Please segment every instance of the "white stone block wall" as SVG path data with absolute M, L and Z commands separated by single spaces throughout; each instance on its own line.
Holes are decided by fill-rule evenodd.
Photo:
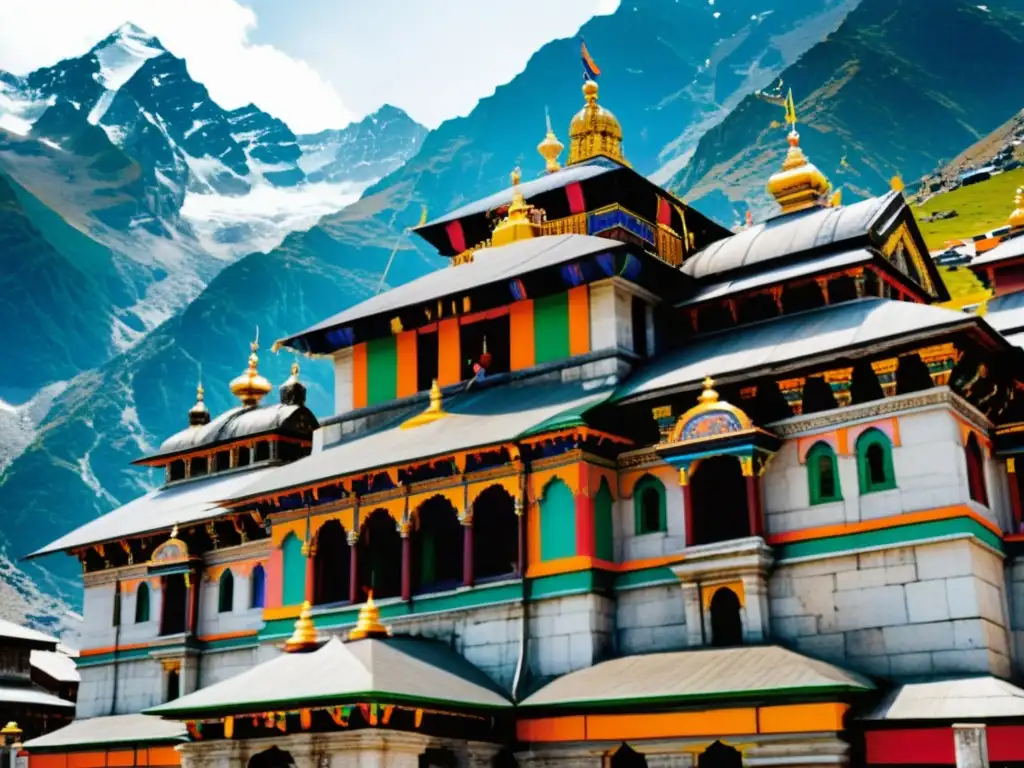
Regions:
M 805 654 L 835 662 L 862 672 L 899 679 L 958 674 L 992 674 L 1006 677 L 1010 672 L 1010 650 L 1003 570 L 1000 557 L 972 540 L 965 539 L 778 566 L 769 583 L 772 638 Z
M 354 388 L 353 379 L 353 363 L 352 358 L 353 352 L 351 347 L 338 351 L 334 356 L 335 402 L 335 415 L 342 414 L 352 410 L 354 406 L 353 401 Z
M 219 578 L 208 581 L 204 578 L 200 593 L 199 622 L 199 633 L 201 637 L 215 636 L 259 629 L 263 626 L 262 608 L 250 608 L 251 594 L 251 586 L 250 575 L 244 574 L 237 569 L 233 572 L 234 582 L 232 611 L 219 612 Z
M 682 589 L 678 583 L 633 589 L 617 594 L 615 617 L 616 625 L 617 654 L 624 655 L 676 650 L 681 650 L 687 647 L 685 608 Z
M 117 633 L 113 621 L 113 616 L 115 593 L 115 581 L 85 587 L 83 597 L 83 623 L 80 636 L 83 649 L 109 647 L 114 645 Z M 134 619 L 134 603 L 130 614 L 126 612 L 127 605 L 122 604 L 122 624 Z
M 206 687 L 230 678 L 248 670 L 257 665 L 258 649 L 254 647 L 222 651 L 215 651 L 204 653 L 201 658 L 199 666 L 199 687 Z
M 158 660 L 146 659 L 120 661 L 116 666 L 116 703 L 115 698 L 115 664 L 105 664 L 80 668 L 81 679 L 76 709 L 76 718 L 84 718 L 120 714 L 137 713 L 162 702 L 165 694 L 165 684 L 162 666 Z
M 611 599 L 598 594 L 590 593 L 548 599 L 533 603 L 530 609 L 530 637 L 528 650 L 530 673 L 536 677 L 547 678 L 563 674 L 592 665 L 611 656 L 614 648 L 615 606 Z
M 1010 621 L 1014 666 L 1018 674 L 1024 673 L 1024 557 L 1019 557 L 1008 563 L 1005 571 L 1008 578 L 1008 608 L 1010 616 Z
M 685 547 L 685 518 L 682 490 L 678 482 L 678 476 L 675 470 L 657 469 L 650 473 L 661 481 L 665 489 L 666 519 L 666 532 L 636 534 L 635 496 L 625 498 L 620 495 L 615 501 L 614 516 L 615 554 L 618 562 L 660 557 L 677 553 Z

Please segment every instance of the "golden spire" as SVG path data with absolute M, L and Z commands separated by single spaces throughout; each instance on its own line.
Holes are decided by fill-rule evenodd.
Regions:
M 258 405 L 263 397 L 271 391 L 272 387 L 269 381 L 258 372 L 258 338 L 259 332 L 257 326 L 255 339 L 251 344 L 251 353 L 248 359 L 248 367 L 242 374 L 230 382 L 230 391 L 241 400 L 243 406 L 249 407 Z
M 531 206 L 527 204 L 519 188 L 521 176 L 520 168 L 516 167 L 511 174 L 511 181 L 513 189 L 513 197 L 508 209 L 507 215 L 495 228 L 492 233 L 491 244 L 495 247 L 534 237 L 539 229 L 530 219 Z
M 295 622 L 293 634 L 286 642 L 284 648 L 286 652 L 301 652 L 315 649 L 317 645 L 317 634 L 311 616 L 311 607 L 309 601 L 305 601 L 301 608 L 299 616 Z
M 892 191 L 902 192 L 905 188 L 905 184 L 900 174 L 895 174 L 890 180 L 890 187 Z
M 598 84 L 592 80 L 586 80 L 583 86 L 583 92 L 586 104 L 571 120 L 569 132 L 570 144 L 568 166 L 600 156 L 606 157 L 628 166 L 622 150 L 622 131 L 619 122 L 611 112 L 597 103 L 598 91 Z
M 353 641 L 373 637 L 383 637 L 390 636 L 390 629 L 380 622 L 379 611 L 373 600 L 372 589 L 368 594 L 366 603 L 361 606 L 356 626 L 350 631 L 348 640 Z
M 210 413 L 204 401 L 204 388 L 201 381 L 197 384 L 196 395 L 196 402 L 189 411 L 189 423 L 191 427 L 196 428 L 200 427 L 210 422 Z
M 788 139 L 789 146 L 782 170 L 770 178 L 767 187 L 768 191 L 782 207 L 783 213 L 789 213 L 813 207 L 828 206 L 830 185 L 823 173 L 807 159 L 799 145 L 799 135 L 796 129 L 797 117 L 791 89 L 786 97 L 786 121 L 790 128 Z
M 699 397 L 699 403 L 702 405 L 711 405 L 718 402 L 719 396 L 716 390 L 714 390 L 714 380 L 709 376 L 704 379 L 703 383 L 704 389 Z
M 537 147 L 538 151 L 546 162 L 546 172 L 551 173 L 560 169 L 558 158 L 564 147 L 554 133 L 551 124 L 550 116 L 546 108 L 545 110 L 546 126 L 547 131 L 545 137 Z
M 421 413 L 409 419 L 401 425 L 401 429 L 415 428 L 438 420 L 448 415 L 442 406 L 443 395 L 437 379 L 434 379 L 429 394 L 429 405 L 427 409 Z
M 1009 225 L 1014 229 L 1024 227 L 1024 188 L 1018 188 L 1014 198 L 1015 208 L 1008 220 Z

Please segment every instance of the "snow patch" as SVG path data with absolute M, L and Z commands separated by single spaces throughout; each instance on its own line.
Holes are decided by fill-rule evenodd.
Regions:
M 106 89 L 115 91 L 125 84 L 147 60 L 163 54 L 164 50 L 154 46 L 155 40 L 137 29 L 125 25 L 119 29 L 115 41 L 94 51 L 101 70 L 94 76 Z
M 116 92 L 111 90 L 106 90 L 101 95 L 87 117 L 88 122 L 94 125 L 98 124 L 109 108 L 114 99 Z

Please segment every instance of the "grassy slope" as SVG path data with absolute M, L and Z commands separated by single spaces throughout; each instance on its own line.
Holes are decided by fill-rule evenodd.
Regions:
M 914 209 L 929 249 L 934 250 L 943 248 L 947 241 L 968 238 L 1004 226 L 1010 213 L 1014 207 L 1013 201 L 1016 189 L 1024 185 L 1024 167 L 994 177 L 986 181 L 936 195 Z M 931 222 L 920 222 L 921 217 L 943 210 L 957 210 L 958 217 Z

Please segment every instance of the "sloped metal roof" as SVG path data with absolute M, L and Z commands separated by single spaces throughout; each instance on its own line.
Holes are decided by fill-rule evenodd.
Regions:
M 81 526 L 28 556 L 34 557 L 125 537 L 171 529 L 176 524 L 188 524 L 215 517 L 223 512 L 216 502 L 232 495 L 273 471 L 274 466 L 238 471 L 229 471 L 199 479 L 190 480 L 152 491 L 108 513 Z
M 62 709 L 74 708 L 75 704 L 60 698 L 40 688 L 33 686 L 0 685 L 0 704 L 19 704 L 43 707 L 50 707 Z
M 208 713 L 243 713 L 267 711 L 294 702 L 308 705 L 341 704 L 376 698 L 454 705 L 473 708 L 502 709 L 513 706 L 501 689 L 482 672 L 449 647 L 437 641 L 417 638 L 370 638 L 344 644 L 336 636 L 312 653 L 286 653 L 228 679 L 148 710 L 152 714 L 167 718 L 187 718 Z
M 606 399 L 612 393 L 611 385 L 591 386 L 578 383 L 569 384 L 524 383 L 498 386 L 446 397 L 442 405 L 449 415 L 434 422 L 407 429 L 400 424 L 411 417 L 407 412 L 390 424 L 380 429 L 337 444 L 261 475 L 255 482 L 233 494 L 223 496 L 223 500 L 254 498 L 376 468 L 514 440 L 530 431 L 534 426 L 569 412 L 577 420 L 588 410 Z
M 917 720 L 940 720 L 949 721 L 1012 717 L 1024 717 L 1024 691 L 1008 682 L 990 676 L 901 685 L 886 694 L 880 703 L 860 719 L 872 721 Z
M 629 656 L 603 662 L 559 677 L 525 699 L 520 707 L 570 707 L 575 705 L 683 701 L 689 699 L 717 700 L 721 698 L 771 696 L 781 689 L 791 693 L 845 693 L 871 691 L 875 686 L 867 678 L 822 661 L 815 660 L 778 646 L 748 646 L 725 649 L 707 649 Z
M 823 355 L 833 356 L 847 349 L 869 344 L 900 344 L 908 342 L 916 335 L 931 335 L 936 329 L 976 325 L 979 318 L 959 312 L 928 305 L 877 298 L 865 298 L 780 317 L 699 337 L 683 348 L 663 356 L 630 376 L 611 398 L 614 402 L 700 382 L 705 376 L 722 377 L 741 372 L 746 376 L 757 375 L 758 370 L 783 366 Z
M 189 427 L 167 438 L 150 458 L 182 452 L 206 445 L 210 445 L 277 430 L 297 411 L 304 406 L 275 403 L 264 406 L 240 407 L 228 410 L 201 427 Z
M 1015 236 L 1007 239 L 998 245 L 972 260 L 969 265 L 972 269 L 984 266 L 991 266 L 1003 261 L 1024 257 L 1024 231 Z
M 165 721 L 160 718 L 141 714 L 127 714 L 76 720 L 63 727 L 44 735 L 28 741 L 23 745 L 29 752 L 55 750 L 65 750 L 76 747 L 93 747 L 101 745 L 118 745 L 172 743 L 187 740 L 187 729 L 183 723 Z
M 984 318 L 987 323 L 1002 333 L 1012 333 L 1024 328 L 1024 292 L 1016 292 L 991 298 L 987 303 Z
M 0 618 L 0 638 L 23 641 L 40 650 L 54 650 L 58 643 L 57 639 L 44 633 Z
M 81 676 L 77 668 L 74 658 L 58 651 L 32 650 L 30 657 L 30 664 L 56 681 L 73 683 L 80 682 Z

